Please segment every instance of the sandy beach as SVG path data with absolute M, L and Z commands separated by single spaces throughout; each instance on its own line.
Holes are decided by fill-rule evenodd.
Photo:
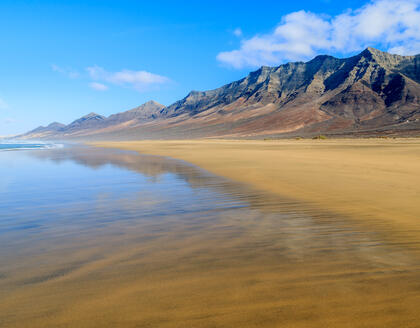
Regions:
M 199 166 L 211 172 L 254 187 L 262 190 L 310 203 L 323 209 L 331 211 L 356 219 L 373 221 L 379 224 L 391 224 L 399 232 L 420 233 L 420 139 L 347 139 L 325 140 L 264 140 L 260 141 L 232 140 L 147 141 L 117 142 L 109 142 L 97 143 L 96 146 L 133 150 L 146 154 L 161 155 L 184 160 Z
M 74 1 L 21 0 L 0 2 L 0 19 L 4 48 L 0 51 L 2 80 L 0 87 L 0 328 L 420 328 L 420 0 L 298 1 Z
M 416 193 L 418 179 L 415 169 L 419 146 L 416 140 L 309 141 L 208 141 L 163 141 L 102 144 L 103 146 L 130 149 L 185 159 L 211 171 L 235 179 L 238 183 L 209 173 L 199 167 L 163 156 L 139 156 L 135 153 L 95 147 L 73 147 L 27 152 L 3 152 L 3 156 L 20 163 L 20 169 L 8 169 L 10 161 L 0 161 L 6 176 L 14 177 L 14 193 L 8 195 L 0 189 L 0 217 L 7 210 L 8 223 L 0 227 L 8 234 L 0 234 L 0 327 L 48 327 L 292 327 L 418 327 L 420 296 L 420 249 L 413 246 L 418 237 L 394 240 L 382 237 L 395 234 L 393 228 L 402 232 L 416 226 Z M 401 216 L 381 217 L 378 213 L 399 213 L 399 201 L 407 205 Z M 29 185 L 22 168 L 38 172 Z M 28 201 L 35 193 L 39 207 Z M 308 202 L 293 201 L 293 196 Z

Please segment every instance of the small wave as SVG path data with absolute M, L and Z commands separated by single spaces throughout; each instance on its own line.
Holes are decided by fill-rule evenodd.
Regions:
M 0 151 L 6 151 L 27 150 L 33 150 L 48 149 L 61 148 L 65 145 L 61 144 L 50 143 L 36 142 L 30 142 L 12 141 L 8 140 L 10 141 L 1 141 L 0 144 Z

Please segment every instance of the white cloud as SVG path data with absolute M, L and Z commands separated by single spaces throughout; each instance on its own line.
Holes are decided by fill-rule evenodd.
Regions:
M 59 66 L 55 64 L 51 64 L 51 69 L 55 72 L 57 72 L 66 76 L 72 79 L 76 79 L 76 78 L 80 77 L 80 73 L 69 68 L 64 68 Z
M 305 11 L 293 12 L 283 17 L 279 25 L 270 33 L 256 36 L 242 41 L 239 49 L 219 53 L 217 59 L 221 62 L 235 68 L 252 67 L 263 65 L 275 65 L 290 60 L 303 60 L 308 59 L 319 53 L 334 52 L 345 54 L 360 50 L 368 46 L 377 46 L 394 53 L 408 55 L 420 53 L 420 0 L 375 0 L 356 10 L 350 10 L 334 17 L 330 17 Z
M 108 74 L 103 68 L 95 65 L 96 66 L 87 67 L 86 70 L 92 79 L 98 80 L 101 79 L 106 79 L 106 78 Z
M 101 83 L 95 82 L 91 82 L 90 84 L 89 82 L 89 87 L 95 90 L 100 91 L 104 91 L 108 90 L 108 86 L 105 85 Z
M 168 83 L 170 79 L 166 77 L 145 71 L 134 71 L 125 69 L 117 72 L 107 72 L 104 68 L 97 66 L 93 66 L 86 69 L 88 73 L 93 80 L 107 82 L 111 84 L 118 85 L 127 86 L 132 87 L 139 91 L 146 91 L 154 87 Z
M 241 37 L 243 34 L 242 30 L 239 28 L 235 28 L 237 29 L 233 30 L 233 34 L 238 37 Z
M 5 109 L 9 108 L 8 104 L 1 98 L 0 99 L 0 109 Z

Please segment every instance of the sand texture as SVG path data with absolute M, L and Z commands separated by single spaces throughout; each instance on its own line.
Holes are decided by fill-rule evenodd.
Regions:
M 395 225 L 396 229 L 413 232 L 419 231 L 420 223 L 420 139 L 370 139 L 348 140 L 294 140 L 248 141 L 207 140 L 187 141 L 161 141 L 111 142 L 98 144 L 101 146 L 135 150 L 142 153 L 167 156 L 188 161 L 216 174 L 257 187 L 256 188 L 314 204 L 323 209 L 330 210 L 357 219 L 376 219 L 379 225 L 383 223 Z
M 419 140 L 307 141 L 208 141 L 162 141 L 101 144 L 105 147 L 118 147 L 180 158 L 243 183 L 237 183 L 209 174 L 196 166 L 158 156 L 139 156 L 135 153 L 95 148 L 77 152 L 66 149 L 34 153 L 43 160 L 70 160 L 95 169 L 89 176 L 94 177 L 98 168 L 124 167 L 152 180 L 136 193 L 117 199 L 140 182 L 122 184 L 114 195 L 104 194 L 80 208 L 77 202 L 67 208 L 52 203 L 48 211 L 64 217 L 65 221 L 55 219 L 20 238 L 22 232 L 16 231 L 3 235 L 3 245 L 0 249 L 0 327 L 168 327 L 214 328 L 219 327 L 320 327 L 417 327 L 420 319 L 420 248 L 416 237 L 393 240 L 394 228 L 404 232 L 417 225 L 419 179 L 418 174 Z M 148 195 L 158 181 L 170 177 L 169 195 L 180 193 L 188 185 L 188 192 L 176 202 L 161 188 L 154 198 Z M 76 189 L 65 192 L 80 192 L 93 186 L 83 179 Z M 35 218 L 45 209 L 30 209 Z M 100 185 L 110 184 L 109 179 L 104 179 Z M 292 198 L 307 200 L 305 204 Z

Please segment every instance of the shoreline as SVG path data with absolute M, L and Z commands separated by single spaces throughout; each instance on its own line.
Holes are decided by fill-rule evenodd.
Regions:
M 194 164 L 212 173 L 253 187 L 259 190 L 295 199 L 341 215 L 364 221 L 392 225 L 395 229 L 406 233 L 420 235 L 420 139 L 415 138 L 395 139 L 368 139 L 288 140 L 221 140 L 213 139 L 191 140 L 159 140 L 112 142 L 93 142 L 88 144 L 99 147 L 112 148 L 136 151 L 145 154 L 171 157 Z

